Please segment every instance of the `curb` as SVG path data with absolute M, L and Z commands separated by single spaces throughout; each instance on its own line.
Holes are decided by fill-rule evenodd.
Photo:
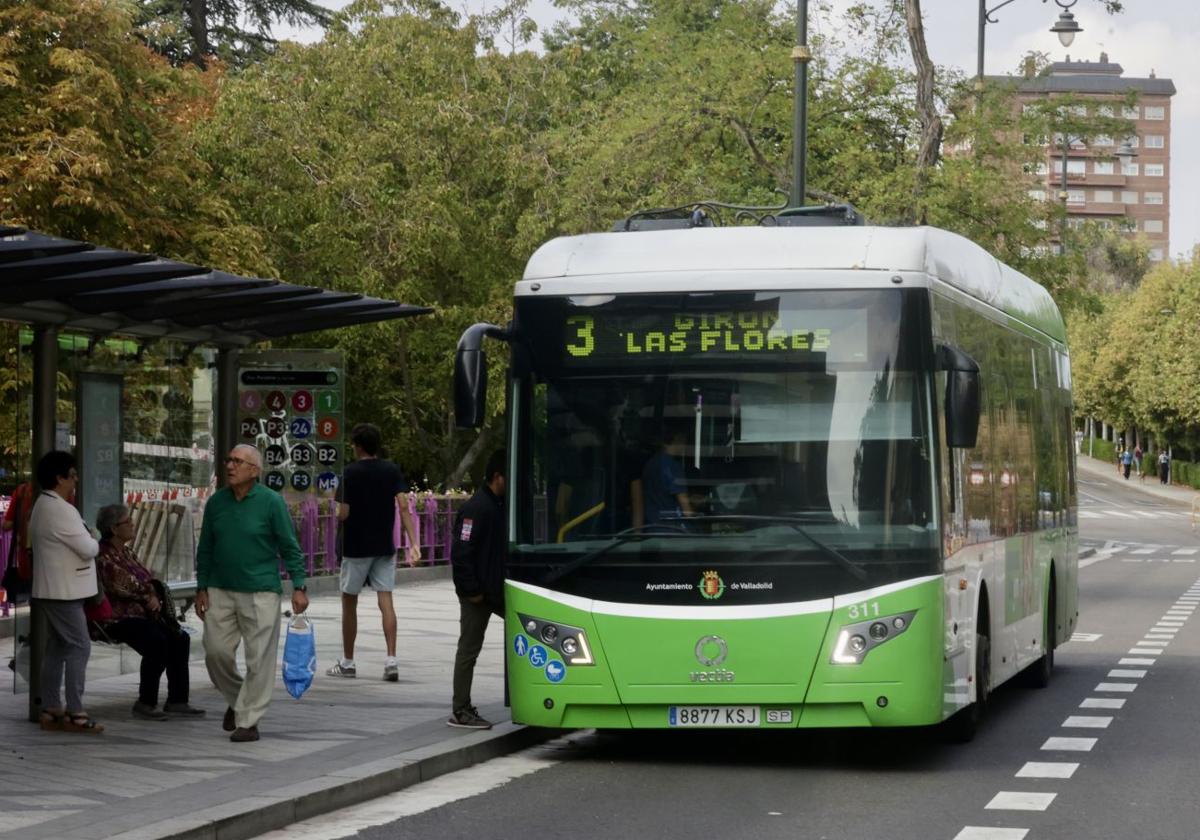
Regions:
M 453 772 L 536 745 L 559 735 L 557 731 L 536 728 L 505 722 L 490 731 L 464 736 L 449 751 L 441 744 L 428 745 L 364 764 L 345 768 L 320 777 L 258 794 L 206 810 L 204 817 L 185 815 L 110 836 L 110 840 L 245 840 L 298 822 L 381 797 Z

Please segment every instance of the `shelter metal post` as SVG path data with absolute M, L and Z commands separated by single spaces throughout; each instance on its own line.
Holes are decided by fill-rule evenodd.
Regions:
M 35 467 L 41 457 L 55 448 L 58 357 L 58 329 L 50 326 L 39 326 L 34 329 L 33 344 L 32 445 L 32 460 Z M 30 650 L 28 711 L 30 720 L 37 722 L 41 709 L 40 675 L 47 631 L 45 618 L 35 600 L 31 599 L 29 637 Z M 37 563 L 36 555 L 31 562 Z
M 238 352 L 228 347 L 219 349 L 217 360 L 216 437 L 215 468 L 218 484 L 223 487 L 226 482 L 226 474 L 223 468 L 224 458 L 237 441 L 236 437 L 238 414 L 237 396 Z

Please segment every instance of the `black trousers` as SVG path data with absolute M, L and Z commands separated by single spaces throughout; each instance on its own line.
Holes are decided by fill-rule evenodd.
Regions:
M 453 687 L 452 710 L 456 712 L 462 711 L 471 705 L 471 693 L 474 669 L 483 645 L 486 630 L 492 613 L 503 617 L 503 608 L 493 608 L 485 602 L 476 604 L 460 597 L 460 631 L 453 672 Z
M 167 677 L 167 702 L 173 704 L 186 704 L 189 698 L 189 676 L 188 665 L 191 638 L 182 631 L 177 632 L 159 620 L 141 617 L 130 617 L 106 624 L 103 630 L 115 641 L 129 645 L 141 655 L 139 701 L 150 706 L 157 706 L 160 680 L 165 670 Z

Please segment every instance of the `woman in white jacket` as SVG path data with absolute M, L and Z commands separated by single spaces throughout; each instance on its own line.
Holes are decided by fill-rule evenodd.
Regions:
M 85 601 L 98 593 L 95 559 L 99 548 L 72 502 L 78 478 L 74 456 L 64 451 L 50 451 L 39 460 L 36 477 L 42 490 L 33 507 L 30 520 L 30 532 L 33 561 L 32 595 L 46 619 L 49 632 L 38 685 L 42 702 L 41 725 L 43 729 L 90 733 L 101 733 L 104 727 L 90 718 L 83 706 L 85 675 L 91 647 L 84 610 Z M 65 671 L 66 707 L 59 700 Z

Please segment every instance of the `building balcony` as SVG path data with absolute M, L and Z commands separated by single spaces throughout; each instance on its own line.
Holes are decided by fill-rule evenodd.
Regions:
M 1068 214 L 1072 216 L 1105 217 L 1124 217 L 1127 213 L 1127 206 L 1122 203 L 1106 203 L 1088 202 L 1074 203 L 1068 202 L 1066 206 Z

